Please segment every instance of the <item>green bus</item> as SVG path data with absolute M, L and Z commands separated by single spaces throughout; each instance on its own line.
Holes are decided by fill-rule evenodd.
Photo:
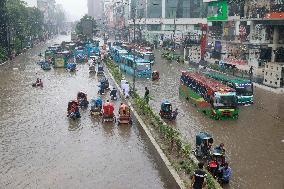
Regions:
M 253 87 L 253 83 L 249 80 L 241 78 L 235 76 L 231 76 L 226 74 L 214 71 L 205 71 L 204 74 L 214 79 L 218 80 L 222 82 L 228 86 L 236 90 L 236 92 L 239 106 L 240 105 L 246 105 L 253 104 L 253 93 L 254 95 Z

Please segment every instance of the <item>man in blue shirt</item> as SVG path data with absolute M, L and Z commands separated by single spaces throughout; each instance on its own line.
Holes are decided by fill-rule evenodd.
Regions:
M 222 182 L 227 184 L 228 183 L 229 183 L 231 175 L 232 175 L 232 169 L 229 167 L 227 161 L 224 165 L 224 166 L 221 171 L 222 171 L 222 179 L 221 177 Z

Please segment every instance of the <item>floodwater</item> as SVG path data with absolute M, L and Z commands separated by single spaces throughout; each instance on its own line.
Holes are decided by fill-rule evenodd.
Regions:
M 100 119 L 91 118 L 88 110 L 81 110 L 82 118 L 77 121 L 69 120 L 66 116 L 66 110 L 68 101 L 75 98 L 79 89 L 87 92 L 89 98 L 97 95 L 97 77 L 89 75 L 87 65 L 79 65 L 77 73 L 71 74 L 62 69 L 44 71 L 35 63 L 38 59 L 39 52 L 43 52 L 48 45 L 68 39 L 64 35 L 45 44 L 40 45 L 27 53 L 16 58 L 14 62 L 0 66 L 0 96 L 1 100 L 0 109 L 0 188 L 10 189 L 21 188 L 89 188 L 104 189 L 108 188 L 119 189 L 143 189 L 147 188 L 156 189 L 177 188 L 161 164 L 145 135 L 134 120 L 133 127 L 125 125 L 119 126 L 112 124 L 102 124 Z M 43 78 L 44 88 L 32 88 L 31 85 L 38 77 Z M 120 102 L 115 102 L 117 108 Z
M 255 88 L 255 104 L 247 107 L 240 107 L 241 111 L 238 120 L 232 121 L 216 121 L 209 118 L 198 112 L 196 108 L 188 102 L 179 96 L 178 90 L 180 74 L 182 70 L 186 70 L 189 66 L 187 65 L 167 62 L 166 60 L 161 59 L 160 52 L 156 51 L 156 62 L 153 68 L 159 71 L 161 77 L 159 81 L 146 81 L 142 79 L 138 79 L 136 85 L 140 94 L 144 94 L 144 87 L 147 86 L 150 88 L 150 96 L 154 98 L 150 103 L 159 112 L 161 101 L 166 98 L 172 102 L 173 108 L 178 107 L 179 111 L 178 119 L 175 122 L 171 123 L 183 133 L 183 136 L 193 143 L 195 143 L 195 136 L 198 131 L 206 131 L 212 134 L 215 140 L 215 145 L 219 145 L 222 141 L 225 145 L 229 163 L 233 171 L 232 179 L 229 186 L 224 187 L 227 188 L 250 189 L 262 188 L 265 189 L 276 189 L 284 188 L 284 168 L 283 164 L 284 158 L 284 115 L 283 111 L 284 107 L 284 95 L 278 95 L 265 91 L 261 89 Z

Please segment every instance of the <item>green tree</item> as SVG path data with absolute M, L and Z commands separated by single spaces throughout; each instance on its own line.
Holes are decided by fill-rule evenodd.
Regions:
M 43 16 L 42 12 L 38 9 L 34 7 L 27 7 L 27 5 L 24 1 L 20 0 L 7 0 L 6 6 L 7 14 L 7 25 L 9 36 L 10 41 L 13 45 L 14 50 L 17 52 L 21 51 L 21 50 L 27 42 L 33 42 L 28 40 L 32 40 L 39 37 L 43 35 Z
M 0 3 L 0 62 L 6 60 L 7 58 L 7 50 L 8 46 L 7 35 L 7 15 L 6 4 L 6 0 L 1 0 Z
M 81 41 L 86 41 L 93 38 L 97 33 L 98 31 L 97 27 L 97 23 L 95 19 L 93 17 L 86 15 L 84 16 L 83 16 L 77 24 L 75 29 L 76 33 L 77 34 Z

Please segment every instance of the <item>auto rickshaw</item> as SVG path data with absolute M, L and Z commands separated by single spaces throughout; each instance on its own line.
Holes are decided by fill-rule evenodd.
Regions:
M 37 78 L 36 82 L 32 84 L 32 87 L 43 87 L 43 83 L 41 79 Z
M 126 104 L 122 103 L 119 109 L 119 113 L 118 124 L 130 124 L 130 125 L 132 124 L 132 120 L 131 116 L 130 109 Z
M 104 75 L 104 69 L 103 65 L 98 65 L 97 75 Z
M 41 68 L 44 70 L 50 70 L 51 68 L 50 63 L 45 61 L 41 63 Z
M 99 98 L 93 98 L 91 101 L 91 109 L 90 111 L 91 115 L 95 116 L 100 115 L 102 115 L 102 101 L 101 97 L 97 97 Z
M 117 89 L 113 88 L 110 93 L 110 96 L 111 100 L 117 100 L 118 99 L 117 94 Z
M 95 63 L 91 63 L 89 66 L 89 73 L 96 73 L 96 68 Z
M 159 115 L 160 113 L 161 118 L 173 120 L 176 119 L 177 115 L 178 114 L 177 109 L 174 111 L 172 111 L 172 106 L 170 102 L 166 100 L 164 101 L 163 101 L 161 105 L 161 109 Z
M 213 143 L 213 139 L 211 135 L 205 132 L 201 132 L 196 135 L 196 146 L 195 153 L 196 157 L 203 158 L 201 159 L 206 159 L 210 158 L 211 152 L 211 148 Z
M 98 86 L 99 88 L 98 94 L 102 95 L 106 93 L 104 92 L 109 89 L 109 83 L 107 79 L 106 78 L 102 78 L 104 79 L 100 80 L 100 85 Z
M 226 161 L 225 154 L 221 152 L 223 151 L 217 147 L 216 146 L 213 150 L 212 154 L 208 162 L 207 168 L 210 173 L 216 178 L 217 178 L 218 180 L 221 175 L 221 170 L 224 166 Z
M 82 54 L 77 54 L 75 58 L 77 63 L 83 63 L 87 60 L 87 56 Z
M 155 70 L 155 71 L 152 72 L 152 80 L 158 80 L 159 78 L 159 72 Z
M 72 100 L 68 102 L 67 114 L 67 118 L 68 117 L 72 119 L 76 119 L 81 117 L 80 114 L 80 112 L 78 106 L 78 101 L 74 100 Z
M 88 107 L 89 102 L 88 102 L 87 98 L 87 94 L 81 91 L 79 92 L 78 92 L 77 96 L 77 100 L 79 104 L 79 105 L 82 109 L 83 106 L 84 108 Z
M 107 100 L 106 104 L 105 102 L 103 106 L 103 111 L 102 122 L 116 122 L 116 118 L 114 114 L 114 107 L 112 103 L 111 103 Z
M 92 59 L 94 64 L 97 64 L 98 62 L 99 56 L 95 55 L 91 55 L 90 58 L 91 59 Z
M 69 63 L 68 62 L 67 67 L 66 69 L 70 72 L 72 72 L 76 71 L 76 65 L 77 67 L 76 63 Z
M 105 90 L 109 90 L 110 89 L 109 86 L 109 82 L 107 78 L 105 77 L 104 77 L 99 81 L 104 84 Z

